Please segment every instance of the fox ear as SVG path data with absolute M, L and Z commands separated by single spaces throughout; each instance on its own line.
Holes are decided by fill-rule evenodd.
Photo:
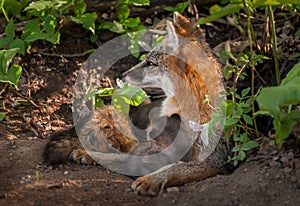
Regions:
M 177 34 L 178 34 L 185 37 L 186 36 L 191 35 L 195 30 L 195 28 L 186 17 L 182 16 L 180 13 L 176 12 L 174 12 L 173 19 L 175 29 Z
M 177 33 L 173 23 L 169 21 L 167 21 L 167 46 L 170 48 L 177 48 L 179 44 L 179 41 Z

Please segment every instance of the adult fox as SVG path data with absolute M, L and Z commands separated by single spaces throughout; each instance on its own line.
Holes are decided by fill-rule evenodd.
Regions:
M 167 22 L 167 27 L 168 35 L 163 45 L 159 46 L 148 54 L 144 61 L 133 68 L 128 73 L 135 69 L 138 69 L 148 64 L 152 67 L 162 68 L 167 75 L 164 75 L 161 80 L 166 97 L 161 103 L 160 116 L 165 116 L 172 120 L 168 127 L 168 131 L 161 134 L 154 144 L 150 143 L 146 144 L 157 148 L 164 147 L 164 137 L 168 143 L 173 140 L 175 135 L 171 131 L 177 129 L 179 121 L 183 122 L 183 126 L 185 130 L 195 130 L 195 127 L 202 126 L 211 120 L 211 116 L 214 107 L 220 106 L 221 93 L 223 90 L 223 85 L 220 66 L 211 53 L 206 43 L 201 37 L 199 30 L 192 25 L 189 20 L 178 13 L 175 12 L 173 22 Z M 230 149 L 227 144 L 222 135 L 222 131 L 217 125 L 217 130 L 213 136 L 221 136 L 221 139 L 214 137 L 205 137 L 201 138 L 201 135 L 196 135 L 196 139 L 188 153 L 183 160 L 173 164 L 169 164 L 152 173 L 137 178 L 132 184 L 131 188 L 138 193 L 144 195 L 157 195 L 161 189 L 168 186 L 184 184 L 189 182 L 201 180 L 219 173 L 223 173 L 231 169 L 231 165 L 227 164 L 227 158 L 230 153 Z M 97 124 L 101 131 L 103 137 L 107 139 L 111 144 L 115 148 L 122 152 L 134 154 L 144 148 L 144 143 L 135 138 L 127 119 L 118 113 L 118 123 L 127 130 L 124 135 L 116 125 L 113 120 L 113 116 L 116 112 L 112 106 L 107 106 L 96 110 L 96 118 Z M 94 162 L 81 145 L 74 133 L 72 138 L 67 135 L 61 135 L 53 137 L 47 145 L 44 154 L 46 162 L 51 164 L 60 163 L 68 159 L 85 164 L 90 164 Z M 210 98 L 210 104 L 204 101 L 207 94 Z M 173 54 L 164 53 L 160 53 L 161 49 Z M 150 153 L 153 149 L 149 148 L 146 152 Z M 149 103 L 147 107 L 152 104 L 158 105 L 156 101 L 155 103 Z M 173 116 L 178 114 L 179 118 Z M 134 115 L 138 117 L 141 115 Z

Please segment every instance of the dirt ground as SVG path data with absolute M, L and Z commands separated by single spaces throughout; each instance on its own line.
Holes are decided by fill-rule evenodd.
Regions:
M 73 85 L 75 81 L 77 72 L 88 56 L 68 56 L 68 54 L 80 54 L 88 49 L 97 48 L 94 44 L 90 43 L 87 33 L 78 26 L 71 25 L 63 28 L 61 44 L 55 47 L 46 43 L 40 42 L 34 44 L 31 54 L 18 60 L 23 67 L 24 71 L 20 81 L 18 94 L 8 91 L 4 96 L 3 104 L 8 114 L 9 119 L 0 123 L 0 205 L 153 205 L 264 205 L 300 205 L 300 142 L 292 138 L 286 142 L 281 152 L 269 145 L 267 137 L 265 143 L 256 151 L 230 175 L 219 175 L 200 182 L 192 183 L 183 186 L 168 188 L 159 197 L 146 197 L 135 194 L 129 188 L 133 180 L 129 177 L 113 173 L 99 166 L 84 166 L 71 163 L 54 168 L 44 165 L 42 155 L 43 149 L 48 140 L 48 136 L 55 132 L 62 130 L 72 125 L 72 114 L 71 109 Z M 36 105 L 24 105 L 18 100 L 22 100 L 20 95 L 29 97 Z M 132 66 L 133 62 L 129 61 L 128 66 Z

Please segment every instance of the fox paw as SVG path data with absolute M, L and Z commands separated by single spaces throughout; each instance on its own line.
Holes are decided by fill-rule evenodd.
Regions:
M 151 175 L 148 175 L 140 177 L 133 182 L 131 188 L 133 191 L 141 195 L 156 196 L 158 195 L 160 191 L 164 188 L 166 182 L 162 179 L 158 177 Z
M 79 149 L 74 149 L 71 154 L 70 157 L 71 160 L 77 163 L 85 165 L 96 165 L 96 163 L 91 156 L 89 156 L 87 152 L 83 149 L 81 148 L 77 148 Z

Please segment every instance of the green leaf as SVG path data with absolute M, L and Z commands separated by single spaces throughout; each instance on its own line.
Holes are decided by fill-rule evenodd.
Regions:
M 247 88 L 242 90 L 242 97 L 245 97 L 247 94 L 248 96 L 248 94 L 250 91 L 250 87 Z
M 17 54 L 18 50 L 17 48 L 13 49 L 5 50 L 0 50 L 0 71 L 5 74 L 8 74 L 8 67 L 11 61 L 14 57 Z
M 236 125 L 238 121 L 238 119 L 234 118 L 226 118 L 225 125 L 226 127 Z
M 18 51 L 19 54 L 25 55 L 26 50 L 26 46 L 24 41 L 20 39 L 17 39 L 13 40 L 10 44 L 10 49 L 16 48 L 20 49 Z
M 126 4 L 132 4 L 136 6 L 146 6 L 150 5 L 150 0 L 128 0 L 126 1 L 127 0 L 123 1 L 128 3 Z
M 213 14 L 218 12 L 222 10 L 222 6 L 221 8 L 218 4 L 214 4 L 216 5 L 211 6 L 209 10 L 210 14 Z
M 127 5 L 123 4 L 124 5 L 120 5 L 118 9 L 118 18 L 121 23 L 125 22 L 125 20 L 129 17 L 130 11 L 129 7 Z
M 95 96 L 98 92 L 99 91 L 95 89 L 93 90 L 92 91 L 87 93 L 88 94 L 85 94 L 84 98 L 91 98 Z
M 129 113 L 129 105 L 136 106 L 140 105 L 148 96 L 146 94 L 141 88 L 133 86 L 128 86 L 126 83 L 123 88 L 115 89 L 115 90 L 112 96 L 112 103 L 115 108 L 120 112 L 127 114 Z
M 263 87 L 260 93 L 257 97 L 257 101 L 259 105 L 260 109 L 260 110 L 267 111 L 271 114 L 273 118 L 280 119 L 280 114 L 281 108 L 279 107 L 291 104 L 297 104 L 300 100 L 300 62 L 298 62 L 290 71 L 285 79 L 282 80 L 281 85 L 272 87 L 264 88 Z
M 124 25 L 125 26 L 129 28 L 135 28 L 139 26 L 140 26 L 140 18 L 138 17 L 134 18 L 129 18 L 125 20 Z
M 245 159 L 246 157 L 246 153 L 242 150 L 241 149 L 238 153 L 239 160 L 241 161 Z
M 40 21 L 37 17 L 36 19 L 33 19 L 27 23 L 22 31 L 22 39 L 25 40 L 25 39 L 33 34 L 41 32 L 40 31 Z
M 125 114 L 129 114 L 129 110 L 130 108 L 128 103 L 126 102 L 125 101 L 122 97 L 118 96 L 114 96 L 116 97 L 113 97 L 112 105 L 116 108 L 118 112 Z
M 44 23 L 44 28 L 46 33 L 50 34 L 54 34 L 57 23 L 56 18 L 52 15 L 50 14 L 46 16 Z
M 93 13 L 87 13 L 77 17 L 70 16 L 70 19 L 74 22 L 80 24 L 82 24 L 84 28 L 90 30 L 94 35 L 95 31 L 95 21 L 97 17 L 97 15 L 94 11 Z
M 241 150 L 241 146 L 239 145 L 237 145 L 233 147 L 232 150 L 233 152 L 237 152 Z
M 259 115 L 272 116 L 270 113 L 271 112 L 265 111 L 258 111 L 254 113 L 253 114 L 254 118 L 255 117 Z
M 15 35 L 14 24 L 12 18 L 7 25 L 5 29 L 5 33 L 7 38 L 11 40 L 13 40 L 13 39 Z
M 285 116 L 282 120 L 283 121 L 290 121 L 288 120 L 296 121 L 300 121 L 300 110 L 294 110 L 290 112 L 286 115 Z
M 289 120 L 287 119 L 284 121 L 280 121 L 277 119 L 273 119 L 273 123 L 276 133 L 276 144 L 280 146 L 278 147 L 281 147 L 281 145 L 284 139 L 288 137 L 292 130 L 293 126 L 295 122 L 293 120 Z
M 115 21 L 114 22 L 113 21 L 114 27 L 109 30 L 116 33 L 124 33 L 125 31 L 123 26 L 124 25 L 119 22 Z
M 246 124 L 251 125 L 253 125 L 253 119 L 248 115 L 244 114 L 243 117 L 244 121 L 245 119 Z
M 98 26 L 99 31 L 100 30 L 105 29 L 110 30 L 115 28 L 115 24 L 112 22 L 106 21 L 102 23 Z
M 44 1 L 40 0 L 40 1 L 31 2 L 24 10 L 24 11 L 33 10 L 42 11 L 48 8 L 53 8 L 54 6 L 54 2 L 50 1 Z
M 22 8 L 22 4 L 16 0 L 5 0 L 4 2 L 4 6 L 5 10 L 8 14 L 12 14 L 14 16 L 20 15 Z
M 11 39 L 7 38 L 2 38 L 4 39 L 0 39 L 0 48 L 2 48 L 7 45 L 11 42 Z
M 260 145 L 256 142 L 252 140 L 249 140 L 249 141 L 245 143 L 241 146 L 241 150 L 246 151 L 248 151 L 259 146 Z
M 240 134 L 240 141 L 244 143 L 246 143 L 248 141 L 248 137 L 247 133 L 242 133 L 244 134 Z
M 0 121 L 1 121 L 6 118 L 7 112 L 0 112 Z
M 263 88 L 257 98 L 257 101 L 261 110 L 264 110 L 269 111 L 273 118 L 279 119 L 280 117 L 280 107 L 286 105 L 292 104 L 296 104 L 299 102 L 300 98 L 300 77 L 298 80 L 298 85 L 282 86 L 275 87 Z
M 94 12 L 92 13 L 87 13 L 83 15 L 82 14 L 81 20 L 84 28 L 90 30 L 94 35 L 95 31 L 95 22 L 97 18 L 97 14 Z
M 300 77 L 300 60 L 298 63 L 294 65 L 292 69 L 290 70 L 285 79 L 283 79 L 280 85 L 282 86 L 284 85 L 291 84 L 293 80 L 294 79 Z
M 189 6 L 189 2 L 187 1 L 185 2 L 179 3 L 174 7 L 169 6 L 165 7 L 164 6 L 164 10 L 174 12 L 176 11 L 180 13 L 183 13 L 185 9 Z
M 57 32 L 53 34 L 50 34 L 46 35 L 45 41 L 46 40 L 52 43 L 53 44 L 58 44 L 60 40 L 60 34 L 61 33 Z
M 104 101 L 104 100 L 98 97 L 96 97 L 95 100 L 95 105 L 94 106 L 99 108 L 100 107 L 104 107 L 105 106 Z
M 256 7 L 271 5 L 274 6 L 289 4 L 298 4 L 298 5 L 300 4 L 300 0 L 253 0 L 253 6 Z
M 16 86 L 17 86 L 18 82 L 22 72 L 22 67 L 18 65 L 14 64 L 13 66 L 9 68 L 8 72 L 6 74 L 2 73 L 0 73 L 0 82 L 7 82 L 12 84 Z
M 25 106 L 27 106 L 31 105 L 30 101 L 26 100 L 18 100 L 19 103 Z
M 86 9 L 86 2 L 85 4 L 84 0 L 77 0 L 74 7 L 74 12 L 76 17 L 78 17 L 83 14 L 85 13 Z
M 37 40 L 45 40 L 48 36 L 48 35 L 42 32 L 36 32 L 38 33 L 33 33 L 25 38 L 25 41 L 33 42 Z
M 121 98 L 128 104 L 133 106 L 137 106 L 141 104 L 148 96 L 147 95 L 141 88 L 133 86 L 124 86 L 123 88 L 117 89 L 115 90 L 113 94 L 113 98 Z
M 220 11 L 217 11 L 209 16 L 205 18 L 200 18 L 200 20 L 195 24 L 199 25 L 207 23 L 221 18 L 229 14 L 237 13 L 238 12 L 244 7 L 242 3 L 237 4 L 231 3 L 224 7 L 222 7 Z
M 28 35 L 25 39 L 25 41 L 33 42 L 37 40 L 46 40 L 52 43 L 52 44 L 56 44 L 59 43 L 60 39 L 60 34 L 61 33 L 57 32 L 53 34 L 48 34 L 41 32 L 36 32 L 38 33 L 34 33 L 29 36 Z
M 108 96 L 112 96 L 115 89 L 113 88 L 102 88 L 100 89 L 95 89 L 85 95 L 85 98 L 90 98 L 96 96 L 94 95 L 98 95 L 100 97 Z

